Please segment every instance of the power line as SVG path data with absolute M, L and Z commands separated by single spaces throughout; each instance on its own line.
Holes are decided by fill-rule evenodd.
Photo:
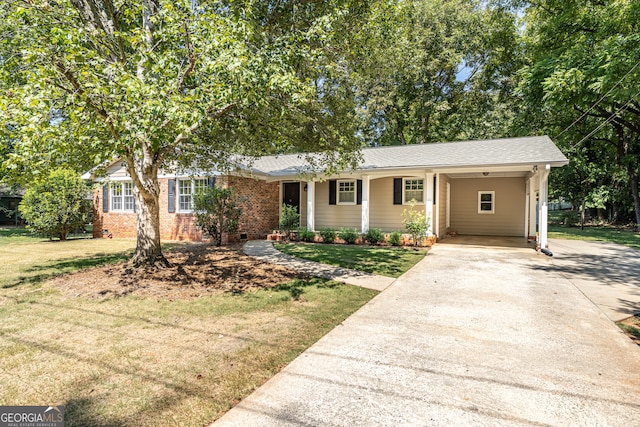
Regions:
M 636 68 L 640 65 L 640 59 L 623 77 L 618 80 L 614 86 L 610 88 L 607 92 L 577 119 L 561 132 L 553 138 L 555 139 L 559 137 L 566 132 L 585 117 L 588 113 L 592 110 L 607 96 Z
M 576 147 L 589 138 L 593 135 L 604 126 L 614 120 L 617 115 L 627 109 L 629 105 L 633 99 L 640 95 L 640 91 L 633 96 L 621 107 L 609 116 L 604 122 L 599 125 L 591 132 L 570 148 L 572 149 Z

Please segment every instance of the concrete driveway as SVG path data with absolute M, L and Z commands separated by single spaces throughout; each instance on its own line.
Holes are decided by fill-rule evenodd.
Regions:
M 215 426 L 321 426 L 558 425 L 640 426 L 640 350 L 590 301 L 557 270 L 553 260 L 527 249 L 474 247 L 438 244 L 425 259 L 290 364 L 286 368 L 220 419 Z
M 548 270 L 562 275 L 570 281 L 584 293 L 590 299 L 602 309 L 611 320 L 616 321 L 629 317 L 636 313 L 640 312 L 640 251 L 612 243 L 572 240 L 550 239 L 550 247 L 554 254 L 552 262 Z

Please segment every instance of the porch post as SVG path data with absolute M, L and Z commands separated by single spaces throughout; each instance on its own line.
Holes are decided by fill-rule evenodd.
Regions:
M 424 186 L 426 189 L 425 212 L 427 225 L 427 236 L 429 237 L 433 235 L 433 208 L 434 192 L 433 181 L 434 173 L 430 172 L 425 174 Z
M 537 210 L 536 206 L 537 196 L 536 198 L 537 193 L 535 183 L 536 174 L 528 179 L 529 189 L 529 208 L 528 213 L 529 217 L 528 226 L 528 236 L 536 236 L 537 214 Z
M 307 230 L 311 231 L 315 231 L 315 217 L 314 210 L 315 188 L 315 181 L 311 180 L 306 182 L 307 188 Z
M 369 175 L 362 175 L 362 193 L 361 216 L 361 232 L 366 233 L 369 228 L 369 197 L 370 179 Z
M 543 170 L 540 176 L 539 207 L 539 236 L 540 248 L 548 248 L 547 230 L 548 230 L 547 222 L 548 218 L 548 178 L 550 170 L 550 165 L 546 164 L 544 172 Z
M 432 227 L 433 233 L 438 236 L 440 233 L 440 211 L 439 204 L 442 203 L 442 199 L 441 195 L 439 191 L 439 173 L 435 173 L 435 178 L 432 182 L 434 194 L 435 209 L 434 214 L 434 226 Z
M 524 223 L 524 238 L 528 240 L 530 225 L 530 203 L 531 181 L 528 177 L 525 184 L 525 200 Z

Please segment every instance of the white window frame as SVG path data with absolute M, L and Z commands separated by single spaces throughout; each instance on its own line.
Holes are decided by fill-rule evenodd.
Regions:
M 182 179 L 178 178 L 176 184 L 177 212 L 182 213 L 193 213 L 193 196 L 200 190 L 204 190 L 208 187 L 208 182 L 207 178 L 194 178 Z M 182 192 L 188 187 L 190 192 L 186 194 Z M 189 208 L 183 207 L 188 203 Z M 188 182 L 190 185 L 181 185 Z
M 494 214 L 495 212 L 495 191 L 478 191 L 478 214 Z M 482 204 L 485 203 L 491 203 L 491 210 L 482 210 Z M 483 195 L 490 195 L 491 197 L 491 201 L 489 202 L 481 200 Z
M 402 195 L 403 205 L 409 205 L 414 198 L 407 199 L 407 191 L 406 187 L 408 181 L 412 181 L 421 182 L 422 188 L 422 200 L 415 200 L 417 205 L 421 205 L 425 204 L 425 179 L 416 177 L 409 177 L 407 178 L 403 178 L 402 187 Z M 419 189 L 415 190 L 410 191 L 419 191 Z
M 131 212 L 135 212 L 135 200 L 133 186 L 133 182 L 123 182 L 122 187 L 123 205 L 123 211 Z
M 110 184 L 110 204 L 110 209 L 114 212 L 124 212 L 126 213 L 135 211 L 135 200 L 133 194 L 133 183 L 130 181 L 112 181 Z M 116 201 L 119 201 L 119 207 L 116 207 Z M 127 202 L 131 202 L 130 207 L 127 207 Z M 116 189 L 119 194 L 115 195 Z
M 356 180 L 350 179 L 346 179 L 342 180 L 337 180 L 336 187 L 336 201 L 337 205 L 356 205 L 357 201 L 357 184 Z M 353 201 L 341 201 L 340 194 L 349 194 L 350 192 L 353 196 Z M 353 189 L 352 191 L 344 191 L 340 188 L 343 186 L 340 184 L 348 184 L 352 185 Z

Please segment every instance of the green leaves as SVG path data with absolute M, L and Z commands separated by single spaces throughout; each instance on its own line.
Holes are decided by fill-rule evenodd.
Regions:
M 379 145 L 421 143 L 465 138 L 501 136 L 509 119 L 508 115 L 491 115 L 494 106 L 502 101 L 498 96 L 501 91 L 509 91 L 511 82 L 506 76 L 513 68 L 516 45 L 515 16 L 503 10 L 493 9 L 475 2 L 450 0 L 446 1 L 385 1 L 372 4 L 369 18 L 353 36 L 353 79 L 358 91 L 359 116 L 362 135 L 368 144 Z M 484 122 L 493 124 L 485 127 L 477 125 Z
M 531 5 L 527 10 L 525 40 L 529 63 L 520 73 L 519 89 L 526 108 L 522 115 L 527 117 L 529 133 L 548 133 L 555 138 L 570 158 L 571 164 L 559 172 L 554 180 L 564 191 L 564 196 L 578 202 L 587 201 L 600 208 L 606 207 L 619 213 L 618 218 L 640 223 L 640 197 L 637 190 L 637 175 L 640 168 L 640 105 L 637 84 L 640 78 L 640 54 L 638 10 L 637 1 L 617 0 L 600 3 L 595 2 L 565 2 L 546 0 Z M 603 192 L 603 186 L 612 190 Z
M 47 176 L 29 185 L 22 201 L 19 206 L 20 215 L 28 222 L 28 228 L 40 234 L 65 240 L 69 233 L 84 226 L 91 221 L 92 206 L 91 201 L 87 196 L 90 192 L 90 186 L 78 177 L 72 170 L 56 169 Z

